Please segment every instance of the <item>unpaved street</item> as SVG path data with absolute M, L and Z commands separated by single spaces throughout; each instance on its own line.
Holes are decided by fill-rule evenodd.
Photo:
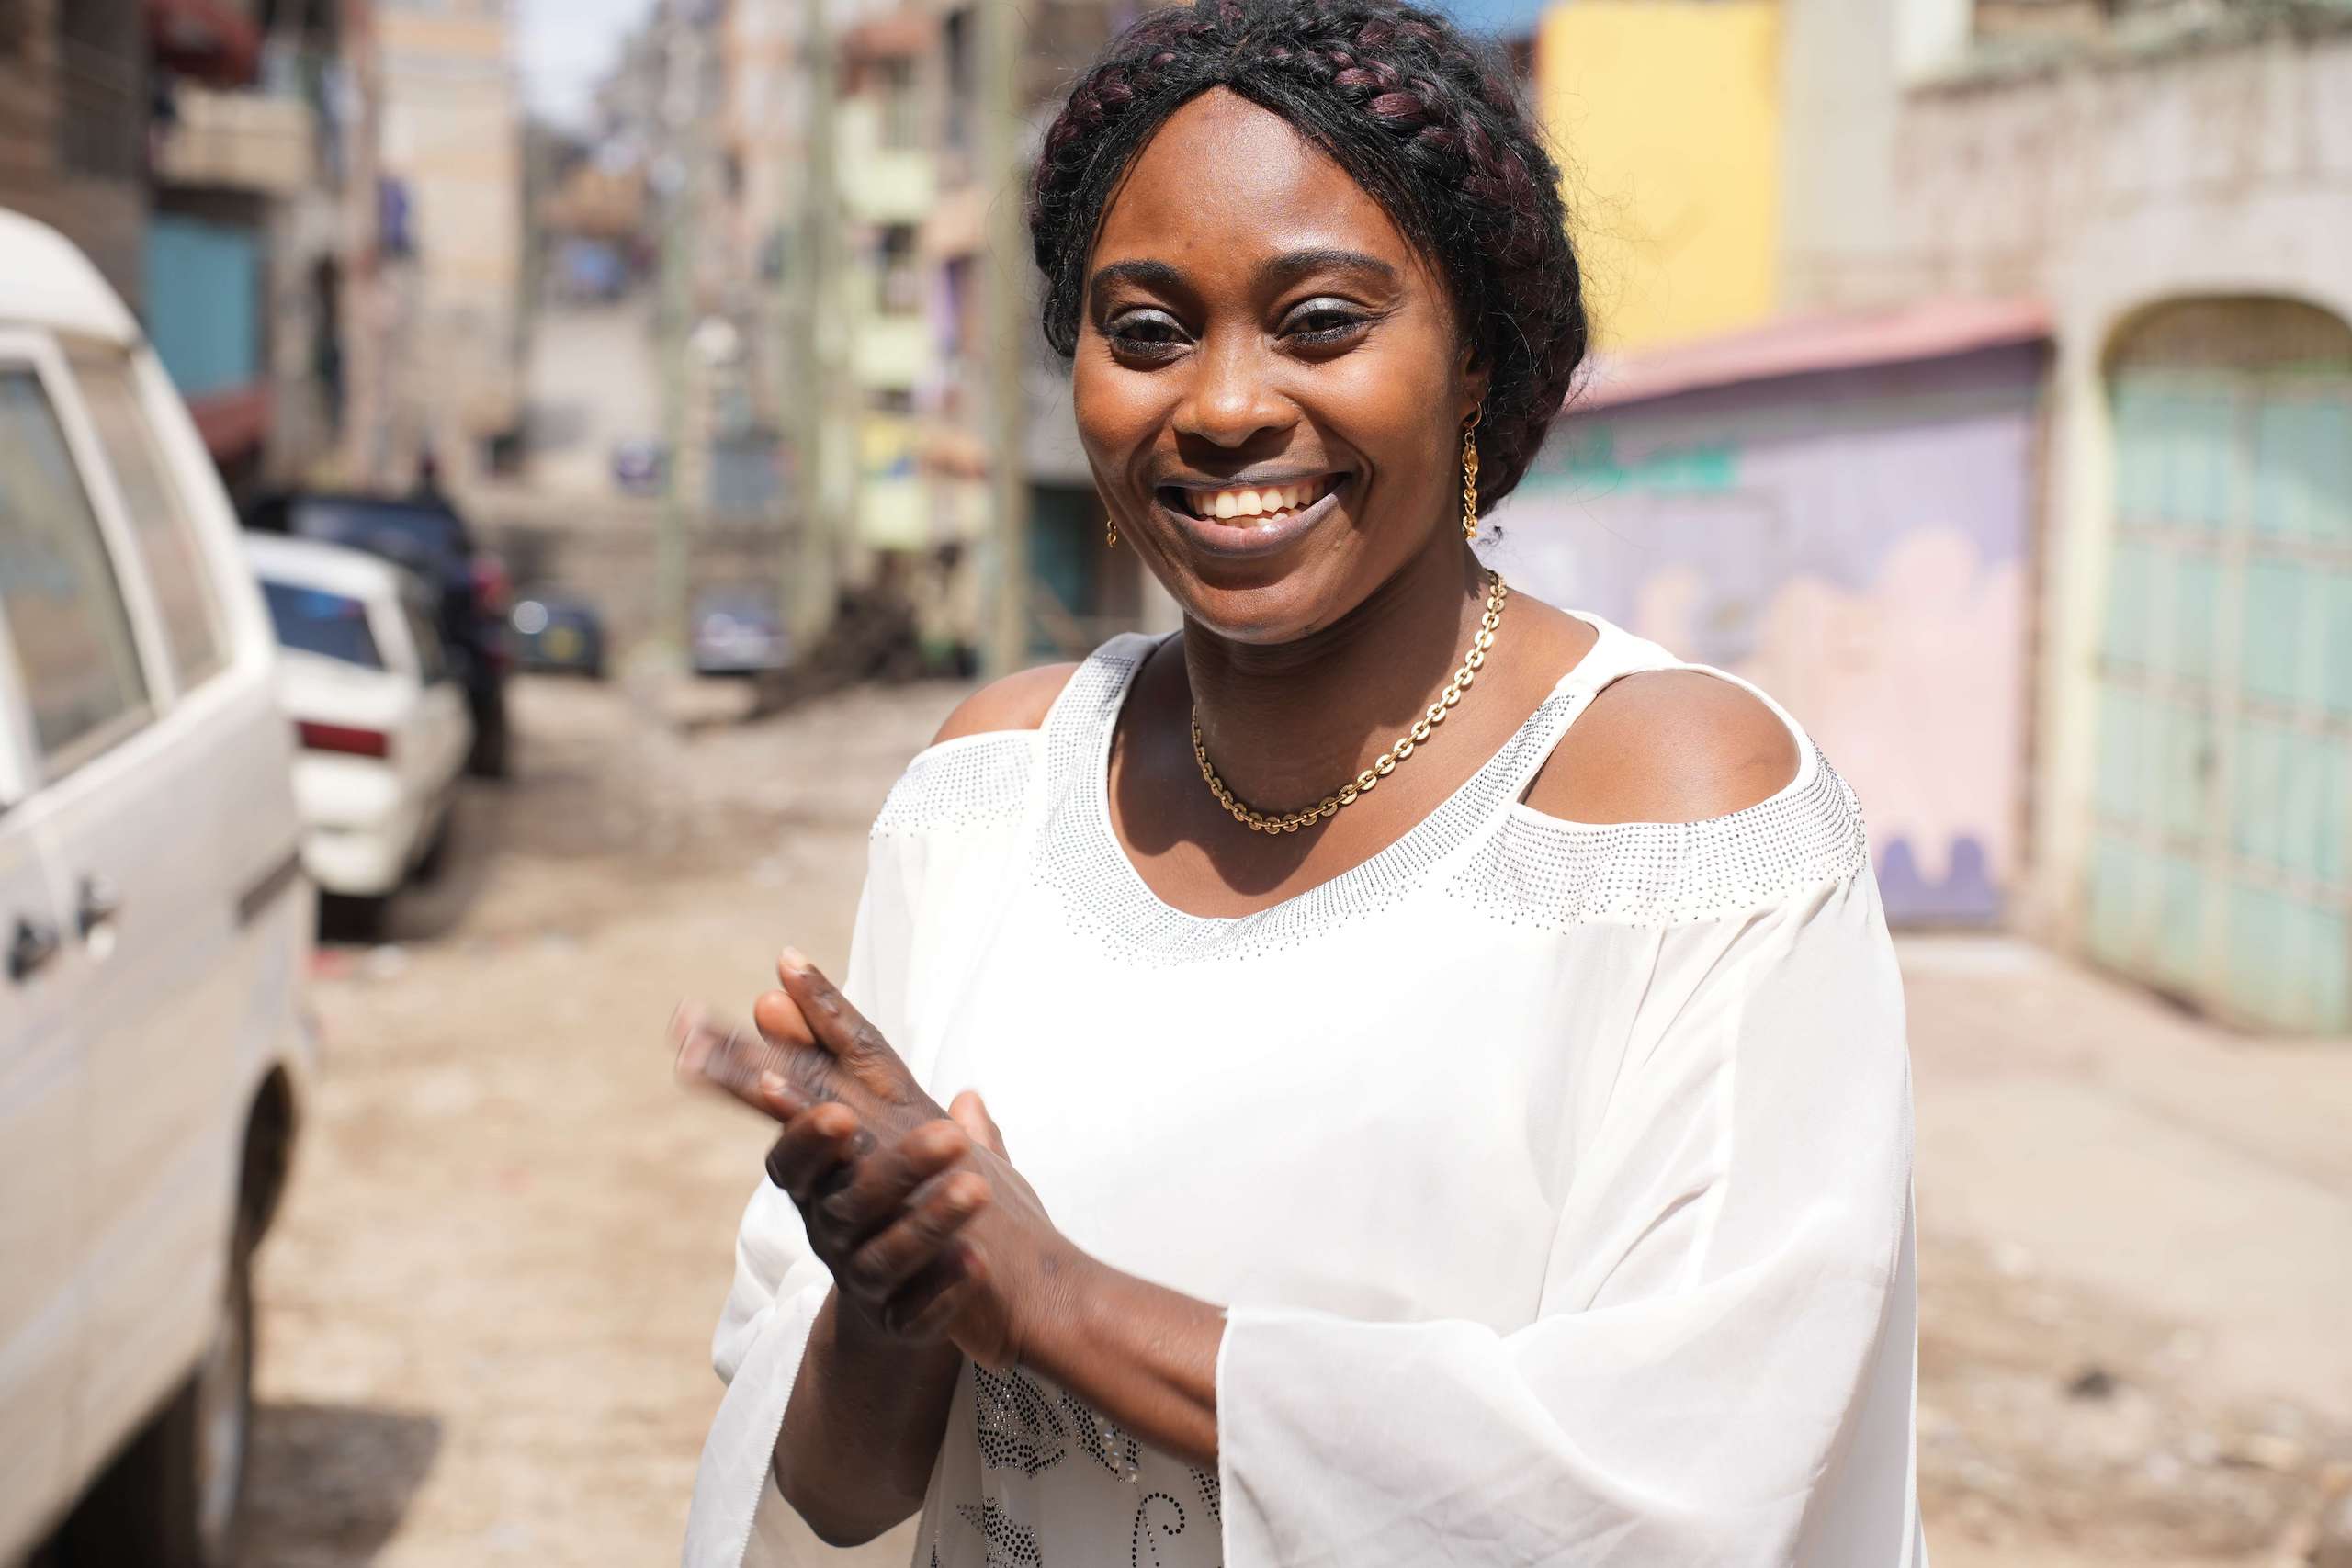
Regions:
M 520 689 L 520 778 L 473 798 L 446 881 L 395 908 L 391 948 L 330 951 L 314 993 L 327 1051 L 288 1205 L 263 1256 L 263 1420 L 254 1478 L 254 1562 L 275 1568 L 334 1564 L 635 1564 L 673 1562 L 700 1435 L 718 1395 L 704 1353 L 731 1264 L 731 1227 L 760 1170 L 762 1131 L 745 1112 L 673 1089 L 662 1040 L 670 1009 L 689 994 L 747 1010 L 787 939 L 829 963 L 844 953 L 868 820 L 899 768 L 957 697 L 946 687 L 860 696 L 769 728 L 660 747 L 616 690 L 539 682 Z
M 313 994 L 327 1047 L 288 1205 L 263 1256 L 264 1337 L 251 1561 L 264 1568 L 673 1562 L 700 1435 L 718 1393 L 704 1352 L 731 1262 L 731 1231 L 764 1143 L 752 1118 L 671 1086 L 661 1030 L 681 997 L 744 1008 L 786 940 L 833 964 L 844 952 L 868 819 L 896 772 L 960 694 L 946 686 L 854 694 L 775 722 L 672 734 L 615 688 L 534 681 L 519 688 L 520 779 L 472 797 L 446 879 L 396 909 L 389 946 L 328 950 Z M 2007 945 L 1908 944 L 1921 1105 L 1923 1251 L 1922 1480 L 1938 1563 L 2286 1563 L 2316 1514 L 2329 1463 L 2352 1457 L 2324 1324 L 2343 1302 L 2286 1298 L 2333 1288 L 2328 1252 L 2352 1233 L 2352 1201 L 2323 1141 L 2265 1134 L 2261 1094 L 2301 1101 L 2300 1127 L 2346 1103 L 2344 1061 L 2316 1051 L 2257 1053 L 2256 1077 L 2207 1077 L 2224 1045 L 2132 994 Z M 2193 1159 L 2183 1184 L 2237 1228 L 2206 1227 L 2218 1273 L 2278 1267 L 2237 1293 L 2191 1258 L 2165 1258 L 2165 1170 Z M 2098 1042 L 2141 1035 L 2153 1070 L 2102 1073 Z M 2119 1081 L 2147 1114 L 2098 1113 Z M 2068 1031 L 2084 1040 L 2045 1069 L 2041 1043 Z M 2072 1239 L 2082 1226 L 2130 1243 L 2100 1250 Z M 2307 1397 L 2278 1390 L 2308 1367 Z M 731 693 L 703 694 L 718 718 Z

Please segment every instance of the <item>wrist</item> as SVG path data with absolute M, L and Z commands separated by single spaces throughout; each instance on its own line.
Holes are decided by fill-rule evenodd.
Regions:
M 1045 1288 L 1035 1294 L 1038 1308 L 1023 1325 L 1018 1360 L 1066 1386 L 1080 1367 L 1100 1348 L 1103 1329 L 1124 1276 L 1056 1235 L 1056 1249 L 1040 1258 L 1039 1278 Z

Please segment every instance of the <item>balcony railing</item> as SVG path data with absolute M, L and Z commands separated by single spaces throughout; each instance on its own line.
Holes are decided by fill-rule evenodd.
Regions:
M 242 90 L 220 90 L 184 84 L 175 93 L 175 121 L 158 140 L 154 171 L 163 181 L 178 186 L 222 187 L 287 197 L 319 182 L 317 117 L 310 103 L 300 96 Z

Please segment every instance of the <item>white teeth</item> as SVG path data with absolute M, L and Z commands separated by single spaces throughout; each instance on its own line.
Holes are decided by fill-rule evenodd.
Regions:
M 1326 488 L 1322 480 L 1313 480 L 1282 486 L 1231 490 L 1214 492 L 1190 492 L 1189 502 L 1195 514 L 1206 518 L 1254 517 L 1297 509 L 1319 500 Z

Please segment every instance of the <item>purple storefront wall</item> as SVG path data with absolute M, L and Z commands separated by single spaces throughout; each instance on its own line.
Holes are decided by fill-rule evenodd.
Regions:
M 2030 344 L 1711 388 L 1567 415 L 1515 495 L 1495 515 L 1486 555 L 1519 585 L 1554 602 L 1588 611 L 1762 686 L 1796 716 L 1861 797 L 1889 919 L 1916 925 L 1997 922 L 2019 870 L 2027 781 L 2033 474 L 2045 350 Z

